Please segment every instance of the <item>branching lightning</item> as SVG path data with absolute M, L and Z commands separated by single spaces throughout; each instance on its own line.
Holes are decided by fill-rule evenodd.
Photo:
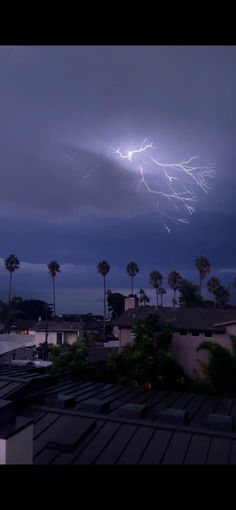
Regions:
M 176 212 L 183 210 L 191 216 L 195 211 L 195 205 L 199 198 L 198 192 L 200 191 L 206 194 L 211 188 L 210 181 L 214 176 L 214 169 L 212 164 L 202 166 L 197 164 L 197 156 L 193 156 L 186 160 L 181 161 L 177 163 L 162 163 L 153 156 L 153 151 L 157 148 L 151 143 L 147 143 L 146 137 L 139 148 L 123 152 L 119 146 L 117 149 L 111 147 L 114 153 L 122 159 L 126 159 L 131 163 L 137 160 L 137 166 L 134 166 L 140 175 L 140 180 L 137 191 L 143 186 L 147 192 L 155 197 L 154 205 L 158 210 L 160 220 L 169 234 L 171 231 L 171 223 L 179 227 L 181 223 L 184 224 L 189 223 L 189 219 L 185 217 L 177 217 Z M 157 179 L 157 186 L 155 188 L 148 183 L 144 171 L 144 165 L 149 165 L 149 169 L 153 173 Z M 170 214 L 165 212 L 168 203 L 171 210 Z M 173 209 L 175 214 L 171 214 Z

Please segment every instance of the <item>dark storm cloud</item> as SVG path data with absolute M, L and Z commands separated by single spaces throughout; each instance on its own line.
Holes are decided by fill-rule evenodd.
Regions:
M 74 281 L 72 273 L 66 272 L 61 279 L 61 287 L 70 289 L 77 284 L 86 288 L 100 286 L 95 266 L 100 257 L 109 259 L 113 269 L 111 286 L 127 286 L 127 278 L 123 269 L 130 258 L 136 258 L 141 267 L 140 285 L 145 286 L 148 276 L 148 271 L 156 267 L 166 271 L 173 268 L 189 272 L 196 256 L 203 254 L 209 257 L 216 271 L 223 269 L 222 278 L 229 279 L 235 266 L 234 256 L 236 245 L 231 231 L 236 220 L 235 192 L 236 178 L 235 166 L 236 108 L 236 47 L 48 47 L 0 47 L 0 168 L 1 178 L 0 193 L 1 259 L 14 250 L 25 263 L 43 263 L 52 258 L 59 258 L 60 262 L 86 266 L 87 270 Z M 202 195 L 190 226 L 185 226 L 169 235 L 163 232 L 152 204 L 143 188 L 136 192 L 140 177 L 127 166 L 119 164 L 109 148 L 121 145 L 132 147 L 139 144 L 146 137 L 155 142 L 161 161 L 178 160 L 197 154 L 202 162 L 214 162 L 216 173 L 211 192 Z M 21 292 L 39 289 L 42 280 L 42 296 L 50 282 L 45 274 L 45 280 L 36 272 L 32 280 L 18 275 Z M 0 269 L 3 285 L 8 285 L 4 269 Z

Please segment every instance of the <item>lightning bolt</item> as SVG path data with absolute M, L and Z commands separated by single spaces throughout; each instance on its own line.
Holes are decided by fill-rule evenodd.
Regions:
M 122 151 L 120 147 L 117 148 L 111 147 L 113 152 L 122 159 L 127 159 L 130 163 L 138 158 L 137 170 L 140 174 L 140 181 L 136 191 L 137 191 L 143 186 L 149 194 L 154 195 L 157 199 L 153 204 L 158 210 L 161 223 L 168 233 L 171 233 L 171 229 L 170 224 L 175 224 L 178 228 L 180 224 L 186 224 L 190 223 L 188 219 L 184 217 L 174 217 L 164 212 L 160 205 L 160 200 L 167 202 L 176 212 L 182 207 L 191 217 L 196 210 L 194 206 L 199 199 L 198 190 L 206 194 L 211 190 L 210 181 L 214 176 L 214 168 L 212 164 L 199 166 L 196 161 L 198 156 L 193 156 L 188 159 L 178 162 L 168 163 L 164 163 L 152 156 L 152 151 L 156 149 L 151 141 L 149 144 L 146 137 L 140 146 L 134 150 Z M 150 186 L 145 176 L 143 166 L 148 165 L 159 171 L 157 175 L 158 177 L 162 176 L 168 191 L 160 189 L 160 178 L 156 189 Z M 145 159 L 143 159 L 144 155 L 145 152 Z

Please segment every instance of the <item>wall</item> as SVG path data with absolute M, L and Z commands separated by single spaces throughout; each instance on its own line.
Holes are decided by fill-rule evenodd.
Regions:
M 230 339 L 227 334 L 218 334 L 211 337 L 205 337 L 204 335 L 200 335 L 197 337 L 190 334 L 183 336 L 175 332 L 171 344 L 171 351 L 175 359 L 182 367 L 186 375 L 191 378 L 202 377 L 203 375 L 202 368 L 199 361 L 205 363 L 203 364 L 208 364 L 209 359 L 209 355 L 208 351 L 202 350 L 197 353 L 197 348 L 202 341 L 210 341 L 218 343 L 218 344 L 231 350 L 231 344 Z
M 35 345 L 39 345 L 40 343 L 44 343 L 46 339 L 46 335 L 45 331 L 41 331 L 43 332 L 35 332 Z M 48 343 L 55 344 L 57 344 L 57 333 L 55 332 L 48 332 Z
M 136 308 L 138 305 L 138 300 L 136 296 L 128 296 L 130 297 L 125 297 L 125 307 L 124 311 L 128 311 L 127 310 Z
M 65 332 L 64 335 L 64 343 L 67 344 L 71 345 L 75 343 L 76 341 L 77 343 L 78 337 L 77 332 Z
M 124 347 L 127 343 L 132 342 L 132 333 L 131 329 L 122 328 L 120 329 L 119 338 L 119 344 L 120 348 Z
M 206 337 L 203 335 L 193 336 L 189 333 L 186 335 L 181 335 L 178 333 L 174 333 L 171 344 L 171 351 L 175 359 L 182 367 L 186 375 L 191 378 L 202 377 L 202 368 L 198 360 L 207 365 L 209 358 L 209 353 L 204 350 L 197 352 L 197 348 L 202 341 L 210 341 L 215 342 L 222 346 L 231 350 L 231 341 L 229 337 L 230 334 L 236 336 L 236 325 L 227 326 L 227 332 L 224 334 L 215 334 L 211 337 Z M 120 349 L 128 343 L 133 341 L 131 329 L 122 328 L 120 331 L 119 342 Z

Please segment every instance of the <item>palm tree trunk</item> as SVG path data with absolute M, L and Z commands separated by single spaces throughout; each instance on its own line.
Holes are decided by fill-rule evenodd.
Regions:
M 175 308 L 176 300 L 176 291 L 174 288 L 174 303 L 173 304 Z
M 12 273 L 10 270 L 10 277 L 9 292 L 9 305 L 11 301 L 11 296 L 12 282 Z
M 134 277 L 132 275 L 131 277 L 131 293 L 133 296 L 133 281 Z
M 156 289 L 156 294 L 157 304 L 157 308 L 159 305 L 159 300 L 158 289 Z
M 106 326 L 106 287 L 105 274 L 104 276 L 104 311 L 103 328 L 104 340 L 105 342 Z
M 200 286 L 199 284 L 200 292 L 200 297 L 202 294 L 202 279 L 200 274 Z
M 161 307 L 163 307 L 163 296 L 161 292 Z
M 55 299 L 55 278 L 53 275 L 53 303 L 54 315 L 54 319 L 55 317 L 56 312 Z

